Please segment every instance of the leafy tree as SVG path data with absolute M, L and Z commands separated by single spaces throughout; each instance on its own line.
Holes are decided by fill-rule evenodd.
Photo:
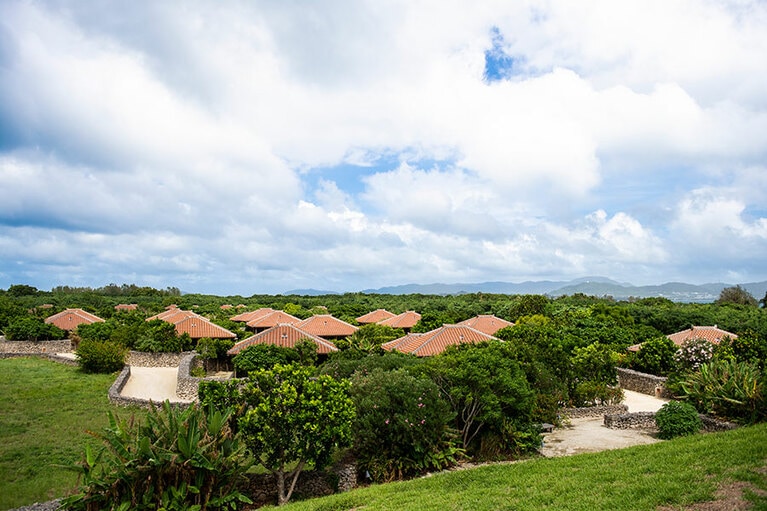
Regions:
M 208 364 L 215 362 L 217 367 L 219 367 L 220 363 L 226 358 L 228 350 L 234 346 L 234 341 L 230 339 L 223 339 L 201 338 L 198 341 L 195 349 L 201 358 Z
M 437 384 L 445 400 L 449 403 L 456 416 L 456 427 L 460 431 L 462 446 L 466 451 L 480 433 L 491 432 L 499 435 L 507 421 L 511 420 L 520 429 L 527 429 L 531 421 L 531 414 L 534 401 L 532 392 L 519 365 L 505 346 L 499 343 L 492 343 L 483 345 L 471 345 L 458 348 L 450 347 L 442 354 L 434 357 L 427 363 L 425 370 Z
M 296 342 L 294 350 L 297 354 L 299 363 L 304 366 L 313 367 L 316 365 L 318 359 L 317 344 L 309 339 L 301 339 Z
M 716 302 L 718 304 L 736 304 L 756 307 L 758 304 L 757 300 L 746 290 L 739 285 L 736 286 L 723 288 Z
M 675 437 L 695 434 L 701 429 L 702 425 L 701 420 L 696 409 L 688 403 L 676 401 L 670 401 L 662 406 L 656 413 L 655 417 L 655 421 L 659 431 L 659 437 L 665 439 L 670 439 Z
M 388 352 L 368 355 L 358 350 L 352 349 L 333 353 L 320 369 L 321 374 L 328 374 L 336 378 L 349 378 L 356 373 L 368 374 L 378 369 L 385 371 L 413 368 L 421 364 L 425 361 L 413 355 L 396 352 Z
M 357 372 L 353 378 L 352 395 L 357 412 L 354 428 L 354 450 L 360 469 L 368 472 L 374 481 L 383 482 L 420 474 L 428 470 L 440 470 L 455 463 L 459 453 L 454 444 L 454 437 L 449 426 L 453 418 L 453 412 L 441 396 L 438 388 L 430 378 L 411 374 L 405 370 L 387 371 L 376 369 L 369 373 Z
M 109 411 L 109 426 L 100 433 L 92 434 L 104 444 L 102 450 L 95 454 L 88 443 L 82 460 L 71 468 L 80 474 L 82 485 L 74 494 L 64 499 L 62 505 L 64 509 L 87 511 L 96 509 L 115 510 L 236 510 L 240 503 L 252 502 L 237 489 L 251 463 L 245 455 L 244 447 L 228 426 L 229 410 L 221 411 L 210 408 L 204 410 L 195 405 L 182 410 L 175 409 L 166 401 L 161 410 L 152 406 L 143 424 L 118 419 Z
M 379 353 L 382 351 L 380 347 L 383 343 L 405 336 L 403 329 L 396 329 L 386 325 L 372 324 L 367 324 L 362 326 L 350 336 L 345 339 L 336 342 L 336 346 L 340 349 L 355 349 L 369 353 Z
M 177 333 L 174 325 L 165 321 L 159 319 L 155 319 L 147 322 L 136 342 L 135 347 L 138 351 L 151 352 L 179 352 L 191 350 L 193 346 L 192 340 L 187 333 L 180 335 Z
M 674 369 L 675 365 L 674 356 L 678 349 L 675 343 L 665 336 L 659 336 L 644 343 L 640 348 L 635 359 L 635 368 L 640 371 L 653 374 L 660 376 L 665 376 Z
M 7 291 L 8 295 L 15 297 L 30 296 L 35 295 L 39 292 L 37 288 L 28 285 L 22 284 L 16 284 L 10 286 Z
M 527 294 L 519 296 L 514 300 L 509 312 L 509 316 L 512 318 L 511 321 L 515 321 L 524 316 L 541 315 L 545 315 L 551 302 L 547 297 L 540 295 Z
M 299 357 L 298 352 L 293 349 L 267 344 L 255 344 L 244 349 L 232 359 L 233 364 L 238 374 L 248 374 L 252 371 L 272 369 L 277 364 L 284 365 L 299 362 Z
M 333 449 L 350 445 L 352 437 L 352 422 L 355 416 L 354 405 L 349 395 L 349 382 L 345 380 L 338 381 L 326 375 L 313 378 L 311 369 L 295 365 L 276 365 L 273 369 L 252 371 L 243 393 L 248 409 L 239 420 L 239 426 L 245 442 L 253 455 L 264 467 L 275 475 L 277 482 L 278 505 L 283 505 L 290 499 L 299 475 L 308 463 L 318 469 L 324 467 L 329 461 Z M 293 470 L 287 469 L 295 463 Z M 290 482 L 286 488 L 286 478 Z
M 573 370 L 573 377 L 570 390 L 571 404 L 575 406 L 582 406 L 590 404 L 612 404 L 622 401 L 623 395 L 622 391 L 616 387 L 617 383 L 617 376 L 616 365 L 618 361 L 618 354 L 611 350 L 609 346 L 596 342 L 582 348 L 576 347 L 571 357 L 571 362 Z
M 41 319 L 28 316 L 16 318 L 5 328 L 5 335 L 8 340 L 22 340 L 33 341 L 57 339 L 61 339 L 65 337 L 65 332 L 51 324 L 47 324 Z
M 106 341 L 110 340 L 112 334 L 118 326 L 117 323 L 110 320 L 111 321 L 97 322 L 90 324 L 82 324 L 77 327 L 76 332 L 78 337 L 82 340 L 95 340 Z
M 82 370 L 87 373 L 110 373 L 121 370 L 124 366 L 128 352 L 127 348 L 119 344 L 109 341 L 104 341 L 96 339 L 87 339 L 80 342 L 75 353 L 79 364 Z

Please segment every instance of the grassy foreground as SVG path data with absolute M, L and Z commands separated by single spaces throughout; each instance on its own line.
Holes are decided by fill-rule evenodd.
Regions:
M 63 495 L 75 485 L 77 475 L 55 465 L 69 464 L 80 459 L 86 442 L 91 440 L 84 430 L 99 430 L 107 425 L 106 411 L 115 408 L 108 402 L 107 393 L 116 375 L 90 375 L 82 373 L 75 367 L 37 358 L 0 359 L 0 509 L 7 509 L 49 500 Z
M 379 510 L 545 510 L 654 510 L 659 506 L 684 506 L 696 502 L 712 500 L 718 484 L 730 481 L 748 481 L 761 490 L 767 490 L 767 423 L 726 433 L 699 435 L 655 444 L 593 454 L 585 454 L 555 459 L 535 459 L 514 464 L 490 465 L 474 469 L 439 474 L 413 481 L 367 487 L 347 493 L 289 504 L 284 511 Z M 767 510 L 767 498 L 750 495 L 756 501 L 754 509 Z

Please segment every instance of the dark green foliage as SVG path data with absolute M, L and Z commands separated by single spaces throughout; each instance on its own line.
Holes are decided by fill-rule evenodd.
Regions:
M 220 339 L 202 338 L 197 341 L 195 350 L 205 362 L 209 370 L 213 364 L 217 369 L 227 360 L 227 351 L 234 346 L 234 340 L 230 339 Z
M 354 449 L 360 469 L 367 471 L 375 482 L 390 481 L 444 468 L 454 463 L 459 452 L 454 446 L 454 437 L 449 427 L 454 416 L 447 403 L 443 400 L 437 387 L 430 378 L 413 376 L 404 370 L 384 371 L 379 369 L 367 374 L 356 373 L 353 379 L 352 395 L 357 412 L 357 417 L 354 424 Z
M 97 322 L 90 324 L 82 324 L 78 326 L 76 331 L 78 336 L 81 340 L 90 340 L 109 341 L 113 333 L 119 325 L 115 322 L 110 320 L 103 322 Z
M 745 362 L 738 362 L 734 360 L 715 360 L 701 365 L 698 371 L 686 375 L 678 385 L 680 396 L 695 404 L 697 408 L 727 420 L 749 424 L 767 419 L 767 382 L 765 376 L 756 365 Z
M 229 412 L 210 409 L 206 411 L 194 405 L 180 411 L 171 407 L 166 400 L 162 410 L 152 407 L 144 424 L 121 420 L 109 412 L 109 427 L 92 435 L 103 443 L 102 450 L 95 454 L 87 445 L 83 460 L 72 468 L 81 475 L 81 484 L 76 493 L 63 501 L 64 509 L 88 511 L 95 510 L 128 510 L 183 509 L 236 510 L 239 504 L 251 502 L 236 489 L 251 462 L 238 437 L 233 435 L 228 425 Z
M 405 336 L 403 329 L 396 329 L 386 325 L 372 324 L 367 324 L 362 326 L 350 336 L 335 343 L 340 350 L 353 349 L 368 353 L 379 353 L 382 351 L 380 347 L 383 343 Z
M 525 316 L 540 315 L 544 315 L 549 311 L 550 300 L 546 297 L 542 295 L 532 295 L 528 294 L 515 297 L 510 308 L 508 313 L 511 321 L 515 321 L 521 317 Z
M 128 352 L 127 348 L 121 345 L 110 341 L 92 340 L 84 340 L 79 343 L 76 353 L 77 360 L 82 370 L 88 373 L 110 373 L 121 370 L 124 366 Z
M 639 371 L 660 376 L 667 376 L 675 367 L 674 355 L 679 348 L 667 336 L 659 336 L 644 343 L 636 355 L 633 368 Z
M 298 364 L 308 367 L 312 367 L 316 365 L 318 358 L 317 348 L 318 348 L 316 343 L 309 339 L 302 339 L 296 342 L 294 349 L 298 356 Z
M 247 409 L 239 418 L 238 425 L 249 450 L 262 465 L 276 476 L 277 484 L 278 504 L 284 504 L 289 500 L 301 471 L 309 463 L 319 470 L 328 464 L 333 450 L 349 446 L 352 438 L 352 424 L 355 414 L 354 406 L 349 396 L 349 380 L 336 380 L 326 374 L 313 378 L 311 369 L 297 365 L 278 365 L 272 369 L 252 371 L 242 393 Z
M 43 320 L 28 316 L 14 318 L 9 325 L 5 328 L 5 335 L 8 340 L 29 341 L 37 341 L 57 339 L 63 339 L 67 335 L 64 331 L 51 324 L 46 324 Z
M 748 330 L 735 339 L 725 337 L 715 349 L 715 351 L 726 351 L 734 360 L 755 364 L 764 372 L 767 362 L 767 336 L 760 338 L 753 330 Z
M 511 350 L 504 344 L 494 342 L 481 345 L 466 345 L 459 348 L 450 347 L 442 354 L 429 359 L 424 369 L 438 386 L 444 399 L 450 404 L 455 417 L 455 426 L 459 431 L 463 449 L 478 453 L 482 438 L 486 434 L 501 436 L 512 433 L 514 429 L 527 430 L 531 426 L 534 396 L 519 365 L 514 359 Z M 532 438 L 528 449 L 538 446 L 540 442 Z
M 738 286 L 724 288 L 720 293 L 719 297 L 716 302 L 718 304 L 732 304 L 745 305 L 753 307 L 757 307 L 759 302 L 747 291 L 738 285 Z
M 135 344 L 135 350 L 145 352 L 180 352 L 193 350 L 194 346 L 192 341 L 188 334 L 178 335 L 174 325 L 165 321 L 158 319 L 147 321 L 145 326 L 141 329 L 141 333 Z
M 232 359 L 233 363 L 238 375 L 246 375 L 253 371 L 270 369 L 279 364 L 287 364 L 299 362 L 299 355 L 296 350 L 268 344 L 257 344 L 248 347 L 243 350 Z
M 19 297 L 31 295 L 35 295 L 38 293 L 38 289 L 32 286 L 27 285 L 23 284 L 16 284 L 10 286 L 7 291 L 8 295 L 15 297 Z
M 336 378 L 350 378 L 356 371 L 364 375 L 372 372 L 377 369 L 388 371 L 405 368 L 411 368 L 421 364 L 425 361 L 415 356 L 396 352 L 385 352 L 381 354 L 374 354 L 368 355 L 364 352 L 353 350 L 348 350 L 332 353 L 328 360 L 320 369 L 321 373 L 330 375 Z
M 656 424 L 659 430 L 659 437 L 665 439 L 669 439 L 677 437 L 695 434 L 699 432 L 702 426 L 701 420 L 695 407 L 688 403 L 676 401 L 670 401 L 662 406 L 661 409 L 656 412 L 655 419 Z

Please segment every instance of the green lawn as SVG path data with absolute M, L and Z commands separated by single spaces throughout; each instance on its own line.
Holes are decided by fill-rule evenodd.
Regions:
M 342 494 L 290 504 L 285 511 L 322 511 L 359 509 L 367 511 L 390 510 L 541 510 L 654 510 L 659 506 L 682 506 L 712 499 L 718 484 L 728 481 L 748 481 L 763 490 L 767 490 L 767 423 L 726 433 L 699 435 L 656 444 L 594 454 L 586 454 L 556 459 L 535 459 L 514 464 L 485 466 L 477 469 L 445 473 L 407 482 L 373 486 Z M 767 498 L 762 497 L 753 509 L 767 510 Z
M 37 358 L 0 359 L 0 509 L 7 509 L 60 497 L 75 485 L 76 475 L 55 465 L 69 464 L 80 459 L 85 442 L 91 440 L 84 430 L 98 430 L 107 425 L 106 412 L 114 408 L 108 401 L 107 392 L 117 375 L 90 375 L 82 373 L 75 367 Z

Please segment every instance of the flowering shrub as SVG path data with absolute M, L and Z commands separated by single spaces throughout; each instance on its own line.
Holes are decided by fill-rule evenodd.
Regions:
M 713 345 L 707 340 L 700 338 L 694 338 L 686 341 L 684 343 L 674 356 L 674 360 L 677 366 L 678 371 L 683 372 L 693 372 L 698 370 L 702 364 L 709 362 L 713 356 Z
M 440 469 L 453 464 L 459 451 L 453 444 L 454 437 L 447 425 L 453 420 L 450 408 L 441 398 L 436 385 L 429 378 L 418 378 L 403 370 L 383 371 L 379 369 L 365 375 L 358 373 L 353 377 L 352 396 L 358 414 L 354 426 L 354 447 L 360 469 L 367 471 L 374 481 L 389 481 L 419 474 L 429 470 Z

